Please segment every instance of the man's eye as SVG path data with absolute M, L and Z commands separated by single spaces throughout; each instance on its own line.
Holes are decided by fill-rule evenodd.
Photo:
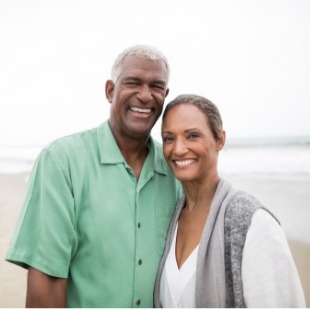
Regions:
M 164 89 L 165 91 L 165 87 L 163 85 L 157 84 L 152 85 L 152 87 L 154 87 L 152 88 L 163 91 Z
M 127 82 L 126 85 L 129 87 L 136 87 L 141 85 L 141 83 L 137 81 L 129 81 L 131 82 Z

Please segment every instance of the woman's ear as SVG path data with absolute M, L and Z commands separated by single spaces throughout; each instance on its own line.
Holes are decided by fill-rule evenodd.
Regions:
M 217 142 L 217 151 L 221 151 L 223 148 L 225 144 L 226 140 L 226 133 L 223 129 L 220 133 L 219 138 Z
M 106 97 L 109 103 L 112 103 L 113 99 L 114 90 L 115 86 L 114 82 L 111 80 L 107 80 L 105 86 L 105 91 Z

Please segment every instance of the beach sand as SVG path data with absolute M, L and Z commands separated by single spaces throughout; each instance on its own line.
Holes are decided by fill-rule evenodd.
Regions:
M 309 221 L 310 215 L 310 177 L 259 176 L 240 176 L 238 177 L 232 177 L 228 178 L 235 187 L 246 191 L 250 193 L 260 200 L 277 218 L 280 222 L 285 232 L 302 284 L 305 296 L 307 307 L 310 307 L 310 225 Z
M 233 183 L 234 187 L 245 190 L 255 196 L 277 216 L 281 223 L 288 239 L 290 246 L 302 282 L 308 308 L 310 305 L 310 226 L 309 222 L 310 214 L 310 178 L 294 178 L 254 176 L 241 176 L 239 177 L 225 177 Z M 27 272 L 23 269 L 5 261 L 4 258 L 7 251 L 26 192 L 27 182 L 29 174 L 25 173 L 17 174 L 0 175 L 0 258 L 0 307 L 9 308 L 17 308 L 24 307 L 26 290 L 26 280 Z
M 12 307 L 16 308 L 24 307 L 25 303 L 27 272 L 23 269 L 5 261 L 4 260 L 20 211 L 26 192 L 28 178 L 29 174 L 25 173 L 20 174 L 0 175 L 0 256 L 0 307 L 6 307 L 4 308 Z

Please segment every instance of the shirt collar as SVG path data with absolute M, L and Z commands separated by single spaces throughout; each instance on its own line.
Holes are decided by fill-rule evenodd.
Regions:
M 113 164 L 124 163 L 125 165 L 125 160 L 115 140 L 110 127 L 108 121 L 107 120 L 97 128 L 97 134 L 98 144 L 100 156 L 100 162 L 103 164 Z M 151 158 L 154 164 L 153 168 L 155 172 L 166 175 L 167 173 L 167 169 L 166 162 L 163 155 L 161 145 L 157 142 L 151 137 L 150 138 L 148 143 L 149 151 L 148 157 L 152 157 Z

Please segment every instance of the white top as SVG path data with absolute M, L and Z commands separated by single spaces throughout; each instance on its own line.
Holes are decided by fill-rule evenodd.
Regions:
M 243 251 L 242 272 L 243 289 L 245 302 L 246 306 L 251 308 L 296 307 L 306 307 L 304 295 L 296 268 L 285 236 L 281 227 L 271 215 L 263 209 L 260 209 L 254 213 L 251 224 L 248 231 Z M 195 308 L 195 296 L 196 268 L 198 249 L 198 245 L 179 270 L 177 264 L 175 254 L 175 248 L 177 231 L 176 227 L 172 244 L 162 273 L 160 289 L 160 300 L 163 307 L 174 308 Z
M 162 274 L 161 281 L 160 299 L 165 302 L 162 304 L 164 308 L 171 308 L 175 307 L 182 308 L 193 308 L 195 304 L 196 265 L 199 245 L 195 248 L 187 259 L 183 264 L 180 269 L 177 264 L 176 255 L 175 257 L 176 239 L 178 226 L 177 224 L 174 234 L 170 250 L 168 255 L 166 261 Z

